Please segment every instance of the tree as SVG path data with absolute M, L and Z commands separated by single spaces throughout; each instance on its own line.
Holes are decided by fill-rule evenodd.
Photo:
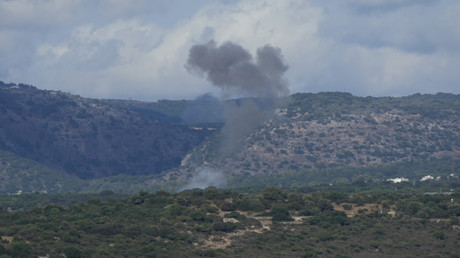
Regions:
M 219 195 L 219 190 L 215 187 L 209 187 L 204 190 L 204 195 L 206 199 L 211 200 L 218 199 Z
M 286 207 L 280 206 L 276 206 L 271 208 L 270 215 L 272 216 L 272 220 L 275 221 L 291 221 L 292 219 L 292 218 L 289 213 L 289 211 Z
M 10 253 L 13 258 L 18 257 L 33 257 L 33 251 L 30 245 L 24 242 L 13 242 L 11 246 Z
M 78 258 L 83 257 L 81 250 L 73 246 L 68 246 L 63 249 L 63 252 L 67 258 Z
M 264 189 L 263 193 L 263 197 L 265 200 L 272 201 L 284 200 L 287 197 L 283 193 L 281 189 L 274 187 L 268 187 Z
M 238 227 L 236 223 L 230 222 L 223 222 L 222 220 L 218 220 L 214 222 L 212 226 L 213 230 L 225 232 L 230 232 L 234 230 Z

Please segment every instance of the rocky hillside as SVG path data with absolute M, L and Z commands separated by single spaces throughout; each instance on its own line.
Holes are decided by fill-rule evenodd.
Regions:
M 28 85 L 6 84 L 0 81 L 0 150 L 7 151 L 40 163 L 56 170 L 65 172 L 80 178 L 94 178 L 122 174 L 139 175 L 154 174 L 178 166 L 186 153 L 202 142 L 211 133 L 205 130 L 194 130 L 184 126 L 175 125 L 146 116 L 134 111 L 98 100 L 88 99 L 62 92 L 40 90 Z
M 157 187 L 179 188 L 203 167 L 210 171 L 214 169 L 223 172 L 229 185 L 271 185 L 303 180 L 307 183 L 315 181 L 321 183 L 337 180 L 355 181 L 357 175 L 370 174 L 379 179 L 395 176 L 423 175 L 437 171 L 436 175 L 460 174 L 460 95 L 447 94 L 425 95 L 418 94 L 406 97 L 358 97 L 345 93 L 296 94 L 276 104 L 265 106 L 253 99 L 232 100 L 223 103 L 207 95 L 193 101 L 178 101 L 164 100 L 150 103 L 124 100 L 100 100 L 88 99 L 62 92 L 38 90 L 32 86 L 0 83 L 0 146 L 1 156 L 0 177 L 12 179 L 2 185 L 2 191 L 11 193 L 20 190 L 59 192 L 69 184 L 69 177 L 53 181 L 57 171 L 83 179 L 99 178 L 90 182 L 79 181 L 74 191 L 122 190 L 130 189 L 135 191 Z M 22 187 L 27 181 L 22 177 L 35 177 L 31 186 Z M 27 160 L 28 168 L 21 168 L 21 157 Z M 243 130 L 233 133 L 240 127 L 253 130 L 248 134 Z M 253 113 L 244 113 L 245 106 L 252 108 Z M 205 174 L 205 181 L 213 179 L 211 174 Z M 41 181 L 41 173 L 46 174 L 46 181 Z M 231 118 L 222 126 L 228 114 Z M 241 119 L 235 119 L 235 114 L 241 115 Z M 238 109 L 238 113 L 231 113 L 232 109 Z
M 345 93 L 320 93 L 318 94 L 295 94 L 282 106 L 276 110 L 275 114 L 254 132 L 246 138 L 244 147 L 236 154 L 229 157 L 219 157 L 213 154 L 220 148 L 226 147 L 221 144 L 225 135 L 217 135 L 206 142 L 183 161 L 184 168 L 199 164 L 206 164 L 232 174 L 257 174 L 274 172 L 291 171 L 314 168 L 364 167 L 415 160 L 427 160 L 433 158 L 460 159 L 460 96 L 451 94 L 422 95 L 418 94 L 407 97 L 362 98 Z

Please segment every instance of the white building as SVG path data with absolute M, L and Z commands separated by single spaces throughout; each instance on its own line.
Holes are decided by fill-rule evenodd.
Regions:
M 427 176 L 424 176 L 419 180 L 423 182 L 424 181 L 430 180 L 434 180 L 434 177 L 430 175 L 425 175 Z
M 410 180 L 403 177 L 401 177 L 399 178 L 387 179 L 387 181 L 390 181 L 394 183 L 408 182 Z

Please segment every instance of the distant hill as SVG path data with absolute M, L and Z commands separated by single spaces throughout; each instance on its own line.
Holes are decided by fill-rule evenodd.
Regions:
M 218 99 L 210 95 L 205 94 L 193 100 L 159 100 L 154 102 L 150 102 L 127 100 L 108 99 L 99 101 L 112 105 L 125 108 L 161 121 L 166 121 L 171 123 L 192 126 L 196 126 L 215 127 L 220 128 L 226 119 L 225 117 L 224 104 Z
M 154 102 L 144 102 L 128 100 L 103 100 L 89 99 L 57 91 L 40 90 L 30 85 L 0 82 L 0 164 L 1 192 L 14 193 L 18 191 L 76 192 L 93 192 L 108 190 L 125 193 L 161 189 L 172 190 L 179 189 L 204 167 L 211 171 L 217 170 L 227 177 L 227 186 L 232 187 L 313 185 L 323 183 L 341 183 L 381 181 L 391 177 L 404 176 L 416 181 L 423 175 L 430 174 L 444 178 L 458 178 L 460 171 L 460 95 L 442 93 L 421 95 L 417 94 L 405 97 L 359 97 L 340 92 L 296 94 L 265 107 L 264 100 L 244 99 L 221 101 L 206 95 L 193 100 L 162 100 Z M 262 110 L 255 119 L 261 120 L 250 133 L 241 136 L 242 141 L 226 151 L 232 143 L 226 136 L 233 127 L 225 124 L 228 108 L 257 106 Z M 241 111 L 242 119 L 237 120 L 244 126 L 249 122 Z
M 226 148 L 223 134 L 217 134 L 207 140 L 184 160 L 182 170 L 175 170 L 175 176 L 188 175 L 193 172 L 197 164 L 204 164 L 232 176 L 277 174 L 291 172 L 316 172 L 317 181 L 321 182 L 324 176 L 317 171 L 337 171 L 343 168 L 372 168 L 405 162 L 449 159 L 460 160 L 460 95 L 440 93 L 435 95 L 425 95 L 417 94 L 406 97 L 357 97 L 350 94 L 337 92 L 338 93 L 296 94 L 291 96 L 260 126 L 251 134 L 246 137 L 244 146 L 234 155 L 224 157 L 217 155 L 219 148 Z M 452 167 L 449 173 L 460 173 L 460 167 Z M 395 175 L 388 170 L 386 175 L 380 173 L 379 178 Z
M 0 150 L 0 193 L 17 194 L 31 192 L 49 193 L 66 192 L 79 192 L 83 187 L 85 183 L 81 180 L 73 177 L 69 175 L 52 169 L 32 160 L 26 159 L 12 153 Z
M 202 142 L 212 132 L 205 130 L 195 130 L 188 127 L 169 123 L 104 101 L 84 98 L 59 91 L 40 90 L 29 85 L 0 82 L 0 149 L 43 164 L 51 168 L 83 179 L 96 178 L 121 174 L 134 175 L 156 174 L 179 165 L 186 153 Z

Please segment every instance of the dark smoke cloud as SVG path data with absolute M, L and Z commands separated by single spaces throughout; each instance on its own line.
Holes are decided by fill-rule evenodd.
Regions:
M 270 98 L 276 98 L 287 95 L 289 93 L 284 74 L 287 71 L 288 67 L 285 63 L 280 49 L 267 45 L 257 49 L 255 61 L 250 53 L 241 46 L 231 42 L 227 42 L 218 47 L 215 42 L 212 40 L 205 44 L 194 45 L 190 50 L 188 59 L 185 66 L 188 71 L 203 76 L 214 85 L 231 92 L 246 93 L 253 97 Z
M 185 68 L 191 73 L 204 77 L 214 85 L 224 90 L 225 93 L 240 94 L 252 97 L 238 100 L 227 100 L 224 105 L 226 120 L 225 125 L 221 130 L 223 137 L 220 150 L 221 158 L 228 157 L 239 150 L 244 145 L 246 137 L 258 127 L 270 114 L 279 97 L 286 96 L 289 92 L 284 74 L 288 68 L 279 48 L 266 45 L 257 49 L 255 58 L 240 45 L 230 42 L 217 46 L 215 41 L 209 41 L 208 43 L 195 45 L 191 47 Z

